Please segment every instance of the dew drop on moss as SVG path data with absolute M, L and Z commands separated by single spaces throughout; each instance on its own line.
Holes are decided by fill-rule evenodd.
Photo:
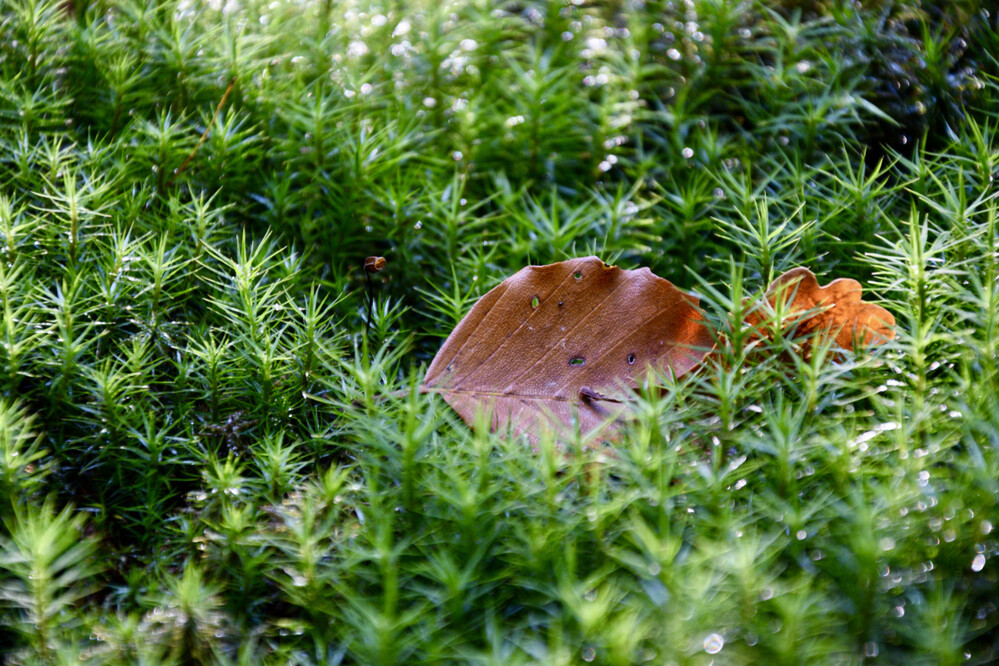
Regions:
M 712 633 L 705 638 L 703 644 L 704 651 L 712 655 L 720 652 L 724 646 L 724 639 L 719 633 Z
M 978 553 L 974 558 L 971 565 L 972 572 L 980 572 L 984 568 L 986 561 L 984 554 Z

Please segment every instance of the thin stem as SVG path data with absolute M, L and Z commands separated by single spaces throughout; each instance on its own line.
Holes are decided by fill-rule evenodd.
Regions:
M 368 295 L 369 298 L 367 315 L 365 319 L 365 340 L 370 341 L 369 333 L 370 331 L 371 320 L 374 308 L 374 292 L 370 274 L 367 270 L 365 273 Z M 370 342 L 369 343 L 369 356 L 370 354 Z
M 178 169 L 176 169 L 167 184 L 168 189 L 180 174 L 184 171 L 199 149 L 206 140 L 210 131 L 214 125 L 217 117 L 232 91 L 237 78 L 233 76 L 230 81 L 211 118 L 200 138 L 198 142 Z

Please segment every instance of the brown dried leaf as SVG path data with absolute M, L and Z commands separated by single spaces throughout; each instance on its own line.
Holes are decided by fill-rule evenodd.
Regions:
M 525 267 L 486 294 L 452 332 L 430 365 L 423 387 L 425 391 L 438 392 L 467 423 L 472 424 L 477 411 L 491 412 L 493 430 L 510 427 L 534 439 L 545 426 L 563 434 L 578 428 L 586 435 L 606 425 L 605 437 L 617 429 L 616 419 L 627 406 L 621 387 L 636 386 L 649 367 L 679 377 L 698 365 L 714 341 L 703 321 L 695 299 L 644 268 L 632 271 L 608 266 L 594 256 L 549 265 Z
M 881 344 L 895 337 L 895 317 L 883 307 L 861 300 L 862 286 L 857 280 L 842 278 L 834 280 L 824 287 L 820 287 L 815 275 L 808 269 L 799 267 L 788 271 L 777 278 L 768 288 L 767 299 L 772 307 L 783 304 L 781 328 L 798 337 L 807 337 L 805 352 L 809 351 L 812 343 L 826 336 L 832 335 L 837 345 L 845 349 L 853 349 L 855 343 L 859 347 Z M 764 314 L 757 309 L 746 315 L 746 322 L 757 327 L 765 320 Z

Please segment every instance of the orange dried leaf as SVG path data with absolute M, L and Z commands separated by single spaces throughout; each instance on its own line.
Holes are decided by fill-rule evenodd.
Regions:
M 782 313 L 781 327 L 797 336 L 821 339 L 825 336 L 832 336 L 837 345 L 845 349 L 881 344 L 895 337 L 895 318 L 885 308 L 862 300 L 862 285 L 855 280 L 844 278 L 834 280 L 824 287 L 819 286 L 816 276 L 807 268 L 795 268 L 779 276 L 768 288 L 767 299 L 772 308 L 779 308 Z M 757 327 L 765 320 L 764 315 L 758 309 L 747 314 L 746 322 Z
M 602 435 L 611 436 L 617 428 L 616 418 L 628 407 L 621 387 L 637 386 L 648 367 L 679 377 L 699 364 L 714 341 L 703 321 L 695 299 L 644 268 L 631 271 L 609 266 L 594 256 L 549 265 L 525 267 L 486 294 L 451 333 L 430 366 L 422 388 L 439 394 L 470 425 L 479 411 L 491 412 L 493 430 L 510 427 L 535 439 L 544 427 L 564 435 L 578 427 L 586 435 L 603 428 Z

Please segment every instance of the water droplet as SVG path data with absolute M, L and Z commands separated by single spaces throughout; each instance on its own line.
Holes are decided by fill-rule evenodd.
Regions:
M 870 641 L 865 644 L 864 648 L 865 656 L 871 658 L 877 657 L 879 652 L 878 645 L 875 641 Z
M 634 365 L 635 361 L 636 361 L 636 357 L 634 353 L 630 353 L 627 358 L 627 361 L 629 365 Z
M 392 34 L 394 37 L 401 36 L 406 34 L 410 31 L 411 27 L 411 22 L 407 19 L 402 19 L 397 25 L 394 30 Z
M 596 650 L 592 646 L 588 646 L 582 650 L 582 659 L 587 662 L 592 662 L 596 657 Z
M 984 568 L 986 561 L 985 555 L 980 553 L 975 556 L 972 562 L 971 567 L 972 571 L 976 572 L 980 572 Z
M 724 646 L 724 640 L 722 636 L 716 633 L 712 633 L 705 638 L 703 644 L 704 651 L 712 655 L 720 652 Z
M 414 229 L 417 230 L 423 229 L 422 228 L 422 221 L 417 221 L 414 225 Z
M 682 151 L 683 156 L 688 159 L 689 159 L 693 157 L 694 153 L 693 149 L 689 147 L 685 147 Z
M 369 52 L 369 48 L 365 42 L 358 40 L 349 43 L 347 50 L 347 55 L 350 56 L 357 57 L 365 55 Z
M 597 596 L 597 591 L 594 589 L 587 591 L 583 596 L 584 600 L 591 602 L 596 600 Z

